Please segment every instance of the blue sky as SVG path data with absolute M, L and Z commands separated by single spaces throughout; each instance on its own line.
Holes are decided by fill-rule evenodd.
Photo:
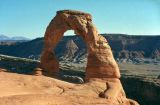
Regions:
M 70 9 L 79 10 L 87 12 L 92 14 L 94 23 L 98 29 L 99 33 L 118 33 L 140 35 L 160 35 L 160 0 L 0 0 L 0 34 L 2 34 L 10 36 L 24 36 L 29 38 L 33 38 L 40 37 L 44 36 L 45 30 L 47 26 L 51 20 L 55 15 L 57 10 Z M 68 31 L 64 34 L 73 34 L 73 32 L 72 31 Z

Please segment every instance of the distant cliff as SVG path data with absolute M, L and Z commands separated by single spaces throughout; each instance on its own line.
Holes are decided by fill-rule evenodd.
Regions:
M 111 47 L 115 58 L 125 58 L 129 59 L 138 58 L 160 58 L 160 36 L 150 36 L 148 35 L 144 36 L 140 36 L 136 35 L 136 36 L 131 35 L 117 34 L 103 34 L 103 35 L 107 40 Z M 87 54 L 86 47 L 85 43 L 82 38 L 77 35 L 75 36 L 64 36 L 62 40 L 60 41 L 55 50 L 56 56 L 61 60 L 67 60 L 82 61 L 86 59 Z M 43 38 L 38 38 L 27 42 L 23 42 L 9 45 L 0 45 L 0 54 L 10 55 L 14 56 L 30 58 L 37 59 L 40 57 L 41 52 L 43 48 Z

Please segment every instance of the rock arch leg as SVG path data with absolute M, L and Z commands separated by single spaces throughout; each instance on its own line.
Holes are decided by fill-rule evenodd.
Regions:
M 46 73 L 46 74 L 51 75 L 56 75 L 59 71 L 59 63 L 53 51 L 55 47 L 55 44 L 58 42 L 53 43 L 46 40 L 49 40 L 47 38 L 43 41 L 45 42 L 45 46 L 41 57 L 41 65 L 44 70 Z M 53 39 L 55 39 L 56 36 L 50 34 L 46 37 L 49 37 Z
M 65 25 L 65 22 L 61 20 L 59 16 L 56 16 L 51 22 L 47 28 L 45 33 L 44 42 L 44 47 L 43 52 L 41 58 L 41 65 L 44 70 L 45 71 L 47 75 L 57 75 L 57 74 L 59 71 L 59 63 L 54 53 L 54 48 L 55 48 L 57 44 L 63 36 L 64 32 L 68 29 L 67 25 Z

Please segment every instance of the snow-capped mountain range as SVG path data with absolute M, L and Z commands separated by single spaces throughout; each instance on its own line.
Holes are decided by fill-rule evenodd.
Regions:
M 0 34 L 0 41 L 16 41 L 27 40 L 31 40 L 28 38 L 20 36 L 10 37 L 9 37 L 5 35 Z

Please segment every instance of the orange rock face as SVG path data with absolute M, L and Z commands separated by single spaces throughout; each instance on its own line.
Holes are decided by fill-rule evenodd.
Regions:
M 106 84 L 106 88 L 104 91 L 100 92 L 99 96 L 108 99 L 108 102 L 111 101 L 113 102 L 114 99 L 115 103 L 121 104 L 125 102 L 128 100 L 125 95 L 123 88 L 119 79 L 120 78 L 120 74 L 118 66 L 114 58 L 110 47 L 105 38 L 98 33 L 97 29 L 92 22 L 92 17 L 90 14 L 78 11 L 68 10 L 61 10 L 63 11 L 58 11 L 56 15 L 50 23 L 46 30 L 45 35 L 45 44 L 41 59 L 41 65 L 44 70 L 45 71 L 50 74 L 56 75 L 58 73 L 59 69 L 59 65 L 58 61 L 55 56 L 53 50 L 56 46 L 63 36 L 64 32 L 68 30 L 74 30 L 75 34 L 82 36 L 85 42 L 86 42 L 88 53 L 88 58 L 86 70 L 86 77 L 85 79 L 90 82 L 94 80 L 95 79 L 103 79 L 103 83 L 105 80 Z M 136 102 L 132 101 L 133 105 L 138 105 Z M 125 105 L 130 105 L 130 103 L 126 104 L 122 104 Z M 113 104 L 116 105 L 118 104 Z

